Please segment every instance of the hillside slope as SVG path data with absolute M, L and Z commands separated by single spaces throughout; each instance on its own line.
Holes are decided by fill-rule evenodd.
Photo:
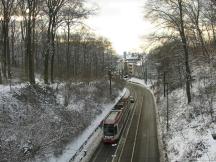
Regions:
M 45 86 L 43 84 L 39 84 L 32 86 L 26 83 L 12 86 L 1 86 L 0 89 L 0 155 L 0 162 L 34 161 L 34 159 L 45 159 L 47 154 L 53 154 L 57 156 L 61 154 L 65 147 L 74 137 L 79 135 L 91 122 L 98 115 L 104 110 L 105 105 L 114 102 L 114 100 L 119 94 L 123 87 L 124 86 L 118 83 L 113 83 L 113 93 L 111 99 L 109 96 L 109 84 L 105 81 L 96 81 L 98 82 L 84 83 L 64 83 Z

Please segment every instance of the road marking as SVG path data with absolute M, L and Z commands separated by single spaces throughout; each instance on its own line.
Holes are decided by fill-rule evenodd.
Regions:
M 124 148 L 125 143 L 126 139 L 126 138 L 123 138 L 124 132 L 127 127 L 127 124 L 129 124 L 129 127 L 126 133 L 126 137 L 127 137 L 129 131 L 130 125 L 131 127 L 132 120 L 134 116 L 135 111 L 136 109 L 135 110 L 135 105 L 137 105 L 137 102 L 136 102 L 133 104 L 132 111 L 132 117 L 130 121 L 129 116 L 126 122 L 126 124 L 124 130 L 122 132 L 122 136 L 120 140 L 119 139 L 119 143 L 114 154 L 117 156 L 117 153 L 119 149 L 120 145 L 119 145 L 121 140 L 122 142 L 123 140 L 122 144 L 123 142 L 123 145 L 119 156 L 117 162 L 118 162 L 121 157 L 123 148 Z M 136 101 L 137 101 L 137 93 L 133 93 L 135 94 Z M 113 157 L 112 162 L 115 162 L 115 158 L 114 159 Z
M 130 121 L 128 130 L 127 130 L 125 138 L 123 139 L 124 141 L 120 154 L 118 160 L 119 162 L 119 158 L 120 160 L 125 146 L 126 140 L 128 136 L 131 125 L 134 117 L 135 111 L 135 109 L 133 109 L 133 112 L 132 117 Z M 136 105 L 137 105 L 137 104 L 136 103 Z M 134 107 L 135 107 L 135 106 L 134 105 Z
M 102 150 L 103 146 L 101 145 L 100 145 L 98 150 L 93 159 L 92 158 L 92 162 L 94 162 L 97 158 L 99 154 Z
M 136 130 L 134 143 L 132 152 L 132 156 L 130 161 L 133 162 L 133 160 L 135 148 L 137 138 L 139 126 L 140 124 L 140 120 L 142 113 L 143 107 L 142 109 L 144 99 L 143 97 L 142 102 L 140 112 L 138 120 L 138 122 Z

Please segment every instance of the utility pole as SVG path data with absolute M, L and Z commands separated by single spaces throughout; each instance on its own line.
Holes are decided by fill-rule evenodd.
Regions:
M 147 73 L 147 63 L 146 61 L 146 66 L 144 60 L 142 60 L 143 72 L 143 79 L 146 85 L 147 85 L 147 76 L 148 78 Z
M 143 80 L 146 80 L 145 79 L 145 71 L 144 66 L 145 68 L 144 64 L 144 60 L 142 60 L 142 68 L 143 76 Z M 144 82 L 145 82 L 146 81 L 144 81 Z
M 147 79 L 148 75 L 147 70 L 147 64 L 146 62 L 145 75 L 145 83 L 147 86 Z
M 164 97 L 166 97 L 166 84 L 165 86 L 166 78 L 166 72 L 164 70 L 163 79 L 164 91 Z
M 169 130 L 169 104 L 168 91 L 169 93 L 168 88 L 168 83 L 165 83 L 166 87 L 166 93 L 167 97 L 166 95 L 167 99 L 167 133 Z
M 112 77 L 111 70 L 109 70 L 108 73 L 110 85 L 109 90 L 110 88 L 110 97 L 112 94 Z

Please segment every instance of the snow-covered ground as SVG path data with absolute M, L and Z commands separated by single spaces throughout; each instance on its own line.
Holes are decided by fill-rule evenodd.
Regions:
M 159 105 L 162 124 L 163 128 L 164 136 L 167 146 L 168 156 L 169 161 L 174 161 L 172 162 L 181 161 L 188 161 L 192 160 L 205 161 L 216 161 L 216 141 L 212 137 L 212 133 L 216 133 L 216 123 L 212 122 L 210 114 L 205 111 L 203 106 L 201 108 L 201 101 L 198 97 L 194 96 L 193 101 L 189 106 L 187 103 L 185 90 L 181 89 L 177 89 L 169 94 L 169 104 L 168 108 L 169 114 L 169 129 L 167 133 L 166 128 L 166 114 L 165 116 L 167 106 L 166 102 L 166 98 L 161 97 L 161 101 Z
M 140 84 L 149 89 L 151 89 L 149 88 L 153 86 L 152 85 L 156 82 L 153 80 L 147 80 L 147 85 L 145 81 L 145 80 L 133 77 L 131 78 L 127 81 Z
M 127 81 L 131 82 L 138 83 L 147 87 L 146 82 L 145 84 L 145 80 L 136 78 L 134 77 L 131 78 Z
M 168 97 L 169 124 L 169 129 L 167 133 L 167 97 L 164 98 L 162 93 L 158 95 L 159 99 L 157 105 L 159 113 L 159 127 L 162 130 L 163 142 L 167 152 L 168 161 L 173 162 L 181 162 L 194 161 L 205 162 L 207 161 L 216 162 L 216 140 L 213 139 L 212 134 L 216 134 L 216 124 L 212 120 L 211 116 L 209 112 L 209 101 L 211 97 L 215 98 L 215 96 L 211 96 L 207 90 L 210 83 L 205 80 L 197 81 L 193 83 L 192 93 L 193 99 L 192 103 L 188 105 L 186 95 L 185 88 L 180 88 L 173 91 L 169 93 Z M 136 78 L 131 78 L 129 81 L 141 84 L 148 88 L 152 87 L 148 82 L 148 86 L 145 85 L 144 81 Z M 216 114 L 215 109 L 213 109 L 213 118 L 215 118 Z M 213 98 L 213 107 L 216 108 L 216 104 Z
M 114 106 L 120 99 L 123 95 L 125 93 L 126 89 L 125 89 L 121 92 L 120 92 L 118 97 L 111 103 L 102 105 L 103 109 L 103 110 L 101 114 L 97 116 L 85 130 L 79 136 L 75 137 L 73 141 L 67 146 L 62 155 L 58 157 L 53 156 L 47 161 L 52 162 L 69 162 L 72 157 L 77 153 L 79 154 L 83 151 L 78 149 L 86 142 L 88 142 L 88 140 L 89 136 L 93 134 L 94 132 L 99 126 L 102 121 L 105 117 L 111 110 Z M 100 136 L 93 140 L 97 140 L 101 140 Z M 98 143 L 95 141 L 94 141 L 94 143 Z M 96 132 L 97 134 L 99 133 L 97 132 Z
M 69 161 L 72 157 L 95 129 L 110 110 L 117 100 L 106 100 L 109 91 L 103 91 L 109 87 L 109 84 L 93 83 L 88 84 L 80 83 L 75 83 L 67 85 L 66 83 L 54 84 L 47 87 L 43 86 L 39 81 L 39 86 L 33 87 L 26 83 L 11 85 L 0 85 L 0 161 L 8 161 L 12 162 L 19 161 L 62 162 Z M 159 99 L 157 105 L 159 113 L 159 123 L 162 130 L 164 144 L 165 144 L 169 161 L 174 162 L 178 161 L 183 162 L 192 160 L 205 161 L 216 161 L 216 141 L 212 138 L 212 134 L 216 132 L 216 124 L 212 120 L 209 109 L 212 97 L 212 106 L 215 110 L 215 97 L 208 93 L 211 88 L 209 81 L 203 80 L 193 82 L 192 94 L 193 100 L 191 104 L 187 104 L 186 94 L 184 86 L 169 93 L 169 132 L 166 131 L 166 121 L 167 100 L 159 93 Z M 147 86 L 143 80 L 132 78 L 128 81 L 141 84 L 149 89 L 153 91 L 152 82 L 148 82 Z M 114 98 L 121 95 L 119 88 L 114 88 Z M 216 113 L 214 110 L 213 117 L 215 118 Z
M 99 81 L 87 83 L 63 83 L 46 86 L 39 81 L 37 81 L 38 85 L 32 86 L 27 83 L 12 85 L 13 86 L 4 85 L 0 85 L 0 162 L 5 161 L 15 162 L 20 161 L 41 161 L 65 161 L 71 158 L 74 153 L 86 139 L 91 132 L 98 126 L 99 122 L 109 111 L 112 106 L 116 101 L 115 99 L 121 94 L 123 86 L 119 83 L 113 83 L 113 91 L 112 97 L 109 97 L 109 83 L 105 81 Z

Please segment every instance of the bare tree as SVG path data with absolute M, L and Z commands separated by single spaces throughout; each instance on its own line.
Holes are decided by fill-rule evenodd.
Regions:
M 0 51 L 2 51 L 2 47 L 3 42 L 2 33 L 3 35 L 2 30 L 3 22 L 4 21 L 0 20 L 0 45 L 1 43 L 0 47 Z M 3 60 L 2 52 L 0 54 L 0 84 L 2 84 L 2 58 Z
M 208 27 L 210 23 L 210 25 L 212 34 L 215 47 L 216 45 L 216 34 L 215 30 L 216 18 L 216 2 L 213 0 L 211 2 L 207 1 L 209 3 L 203 3 L 205 4 L 203 10 L 203 21 L 204 19 L 206 24 Z
M 33 45 L 34 40 L 33 36 L 35 20 L 36 17 L 35 16 L 36 13 L 35 12 L 37 3 L 36 0 L 27 0 L 28 12 L 27 20 L 27 24 L 26 45 L 26 55 L 28 55 L 28 77 L 31 84 L 35 84 L 34 67 L 34 53 L 33 49 L 34 43 Z
M 19 5 L 19 9 L 18 16 L 19 14 L 22 18 L 21 22 L 20 20 L 21 36 L 21 41 L 20 45 L 22 50 L 22 63 L 24 70 L 25 75 L 25 79 L 28 80 L 29 70 L 29 56 L 27 52 L 27 31 L 28 15 L 27 13 L 28 9 L 26 3 L 28 2 L 25 0 L 19 0 L 18 7 Z
M 22 37 L 25 43 L 25 64 L 26 74 L 28 78 L 28 80 L 31 84 L 35 84 L 35 42 L 35 30 L 36 16 L 37 18 L 39 11 L 40 13 L 40 5 L 42 5 L 42 1 L 40 0 L 20 0 L 20 4 L 19 5 L 22 12 L 21 14 L 23 15 L 24 21 L 24 27 L 21 23 L 22 29 Z
M 74 1 L 74 3 L 70 3 L 64 8 L 63 13 L 64 22 L 66 26 L 67 30 L 67 62 L 66 60 L 67 67 L 66 72 L 67 70 L 67 77 L 69 77 L 69 76 L 70 70 L 69 72 L 70 66 L 69 68 L 70 62 L 70 54 L 71 56 L 70 47 L 70 43 L 71 27 L 78 24 L 81 24 L 82 20 L 88 17 L 91 13 L 91 11 L 84 8 L 84 6 L 83 1 L 79 1 L 81 0 L 77 1 Z
M 180 37 L 182 43 L 182 47 L 184 51 L 185 70 L 185 74 L 186 90 L 188 102 L 189 104 L 191 101 L 191 93 L 190 86 L 191 76 L 191 72 L 189 62 L 189 61 L 188 40 L 187 40 L 185 32 L 185 15 L 184 10 L 185 2 L 181 0 L 173 0 L 159 1 L 157 0 L 153 2 L 151 1 L 147 6 L 149 11 L 146 17 L 150 18 L 154 21 L 155 20 L 162 24 L 164 28 L 170 29 L 178 32 L 178 36 Z
M 14 67 L 16 65 L 15 56 L 15 51 L 14 47 L 15 43 L 15 36 L 16 22 L 14 19 L 11 23 L 11 63 Z
M 48 17 L 48 21 L 47 38 L 47 43 L 48 47 L 45 53 L 44 64 L 44 81 L 47 85 L 49 78 L 49 61 L 51 55 L 51 82 L 53 82 L 53 71 L 54 65 L 53 67 L 54 62 L 55 52 L 55 41 L 54 43 L 55 38 L 55 34 L 57 23 L 57 17 L 61 9 L 64 5 L 65 4 L 65 0 L 46 0 L 46 2 L 45 2 L 47 10 L 45 11 Z
M 113 53 L 111 43 L 104 38 L 98 38 L 93 32 L 86 28 L 86 31 L 82 31 L 83 22 L 90 15 L 94 13 L 94 9 L 88 8 L 84 0 L 16 0 L 11 1 L 1 0 L 2 16 L 2 23 L 1 34 L 2 42 L 1 65 L 2 71 L 0 71 L 3 74 L 1 80 L 10 76 L 10 67 L 16 66 L 16 75 L 21 77 L 23 79 L 28 80 L 31 84 L 35 84 L 35 73 L 41 74 L 43 70 L 44 83 L 48 83 L 49 81 L 54 82 L 54 76 L 58 77 L 63 76 L 65 80 L 73 77 L 92 78 L 103 76 L 104 72 L 111 62 Z M 16 18 L 11 21 L 11 16 L 18 16 L 19 20 Z M 60 31 L 65 30 L 65 35 Z M 54 58 L 57 56 L 58 60 Z M 45 66 L 40 66 L 42 64 Z
M 185 55 L 185 59 L 186 75 L 186 90 L 188 101 L 189 104 L 191 101 L 190 83 L 191 79 L 191 72 L 189 64 L 189 58 L 188 45 L 185 33 L 184 19 L 182 18 L 184 17 L 182 0 L 178 0 L 178 5 L 180 21 L 180 26 L 179 31 L 181 38 L 184 51 Z
M 11 78 L 11 62 L 10 57 L 9 40 L 9 24 L 11 17 L 11 16 L 13 9 L 15 0 L 9 0 L 11 1 L 5 0 L 1 0 L 3 16 L 3 28 L 2 32 L 3 36 L 3 74 L 6 79 L 7 77 Z
M 202 0 L 194 0 L 196 1 L 191 1 L 187 3 L 185 7 L 186 13 L 187 14 L 189 19 L 191 23 L 190 29 L 195 29 L 199 39 L 199 41 L 201 45 L 201 49 L 204 57 L 208 58 L 209 56 L 209 54 L 207 48 L 206 48 L 203 36 L 203 33 L 200 27 L 200 19 L 203 6 L 202 2 L 200 1 Z

